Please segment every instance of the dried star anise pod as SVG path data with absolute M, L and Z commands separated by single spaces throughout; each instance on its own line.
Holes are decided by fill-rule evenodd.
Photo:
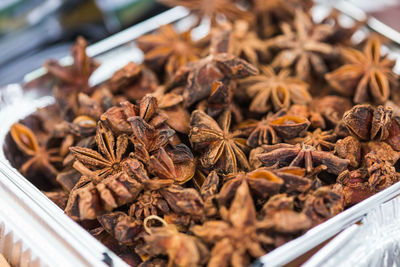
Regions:
M 139 159 L 145 163 L 148 163 L 152 154 L 158 151 L 159 149 L 164 147 L 168 144 L 169 140 L 175 133 L 172 129 L 157 129 L 153 127 L 147 123 L 141 117 L 135 116 L 128 119 L 132 126 L 133 134 L 131 140 L 134 145 L 135 149 L 135 157 Z
M 339 195 L 332 190 L 328 187 L 319 187 L 316 191 L 312 193 L 307 195 L 304 205 L 304 212 L 312 221 L 312 227 L 319 224 L 339 213 L 344 210 L 343 201 L 343 196 Z
M 396 183 L 400 180 L 400 173 L 398 173 L 392 163 L 388 162 L 367 154 L 365 157 L 365 161 L 369 161 L 367 171 L 369 176 L 368 183 L 370 187 L 372 192 L 378 192 Z
M 145 190 L 139 196 L 131 206 L 130 211 L 131 215 L 141 216 L 148 213 L 155 215 L 166 212 L 170 209 L 179 214 L 189 215 L 198 218 L 202 216 L 203 212 L 203 201 L 198 191 L 192 188 L 184 188 L 177 185 L 173 185 L 174 180 L 173 177 L 162 175 L 163 171 L 158 165 L 149 165 L 150 171 L 158 175 L 159 177 L 150 178 L 144 166 L 140 161 L 134 159 L 126 162 L 127 173 L 141 184 Z M 147 200 L 147 203 L 142 202 Z
M 122 167 L 123 157 L 127 149 L 128 143 L 128 137 L 125 135 L 119 135 L 116 139 L 110 129 L 109 129 L 100 122 L 98 125 L 96 134 L 95 138 L 98 149 L 101 153 L 91 149 L 82 147 L 71 147 L 70 150 L 77 160 L 88 166 L 91 169 L 98 175 L 100 179 L 105 178 L 110 175 L 115 174 L 122 171 Z
M 156 130 L 141 119 L 137 117 L 129 118 L 133 126 L 134 134 L 131 138 L 135 148 L 135 151 L 129 155 L 138 159 L 147 165 L 154 175 L 160 176 L 162 178 L 175 180 L 179 183 L 183 183 L 190 179 L 193 176 L 195 167 L 194 159 L 190 149 L 183 144 L 173 145 L 167 147 L 169 140 L 173 135 L 175 131 L 168 129 Z
M 170 210 L 168 204 L 162 196 L 160 192 L 156 190 L 145 190 L 139 196 L 135 202 L 130 206 L 129 211 L 129 215 L 135 218 L 139 219 L 143 219 L 151 215 L 157 215 L 162 216 L 160 215 L 168 214 Z
M 247 12 L 243 10 L 236 4 L 234 0 L 159 0 L 160 2 L 169 6 L 182 6 L 188 9 L 193 13 L 199 16 L 199 20 L 204 17 L 211 19 L 212 24 L 216 24 L 217 21 L 222 17 L 224 17 L 230 21 L 233 21 L 237 19 L 243 19 L 250 20 L 252 16 Z
M 44 192 L 43 192 L 46 196 L 60 208 L 63 210 L 65 209 L 68 199 L 68 193 L 65 191 L 58 190 L 60 191 Z
M 190 130 L 190 115 L 189 111 L 185 109 L 183 103 L 184 99 L 181 93 L 183 90 L 183 88 L 177 88 L 167 93 L 165 91 L 165 87 L 161 86 L 152 94 L 157 100 L 159 109 L 169 118 L 165 121 L 170 127 L 176 131 L 181 133 L 188 134 Z
M 310 126 L 313 128 L 318 128 L 325 129 L 327 125 L 325 120 L 323 116 L 318 112 L 311 110 L 309 106 L 303 105 L 301 105 L 293 104 L 288 111 L 289 114 L 298 117 L 306 119 L 312 124 Z
M 227 24 L 222 27 L 222 29 L 217 29 L 215 33 L 212 34 L 211 45 L 211 49 L 210 47 L 212 53 L 228 53 L 243 58 L 252 64 L 258 65 L 259 61 L 259 56 L 266 54 L 267 50 L 267 46 L 266 42 L 258 38 L 256 32 L 252 31 L 250 27 L 249 23 L 243 20 L 238 20 L 231 24 Z
M 230 132 L 231 118 L 231 112 L 228 110 L 221 115 L 218 123 L 212 118 L 203 112 L 196 109 L 192 114 L 191 119 L 191 130 L 189 135 L 194 151 L 200 154 L 200 162 L 203 167 L 207 169 L 215 168 L 224 173 L 236 172 L 239 170 L 246 170 L 250 168 L 245 152 L 247 149 L 245 139 L 240 137 L 241 133 L 239 132 Z
M 252 76 L 240 81 L 241 87 L 245 87 L 247 94 L 253 99 L 248 110 L 260 113 L 265 113 L 271 109 L 271 104 L 275 111 L 285 108 L 289 108 L 292 103 L 297 104 L 304 105 L 311 101 L 311 96 L 308 91 L 308 84 L 299 79 L 294 77 L 290 77 L 290 71 L 285 69 L 280 71 L 279 73 L 275 73 L 272 67 L 268 66 L 260 66 L 261 73 L 260 75 Z
M 207 57 L 189 64 L 178 71 L 174 78 L 173 84 L 184 84 L 185 86 L 183 93 L 185 107 L 188 107 L 201 100 L 210 96 L 212 91 L 213 85 L 215 81 L 220 81 L 245 78 L 249 76 L 258 74 L 258 69 L 244 60 L 226 53 L 219 53 L 219 54 L 207 56 Z
M 314 147 L 318 150 L 321 151 L 332 151 L 335 147 L 335 143 L 337 138 L 335 134 L 334 134 L 332 130 L 328 131 L 323 131 L 319 128 L 318 128 L 312 132 L 306 132 L 306 135 L 303 137 L 298 137 L 287 141 L 292 144 L 301 143 Z
M 260 33 L 263 37 L 270 37 L 279 32 L 279 26 L 282 22 L 287 21 L 291 21 L 295 14 L 295 9 L 302 9 L 305 11 L 309 10 L 312 5 L 312 1 L 308 0 L 252 0 L 252 12 L 256 13 L 257 21 L 257 25 L 259 29 Z
M 101 179 L 87 168 L 86 171 L 88 176 L 82 176 L 80 180 L 70 192 L 69 199 L 65 211 L 68 216 L 77 221 L 96 219 L 97 217 L 105 212 L 109 211 L 133 201 L 139 194 L 142 191 L 143 187 L 138 181 L 129 177 L 126 172 L 122 172 L 109 176 L 105 179 Z M 78 167 L 81 171 L 85 168 L 81 163 L 77 163 L 83 166 Z
M 255 147 L 264 144 L 274 144 L 278 143 L 281 139 L 289 139 L 297 137 L 301 135 L 306 131 L 310 124 L 310 122 L 306 119 L 288 114 L 286 110 L 282 110 L 274 114 L 269 114 L 263 119 L 259 121 L 253 120 L 244 121 L 238 125 L 238 128 L 245 133 L 248 133 L 248 138 L 246 143 L 251 147 Z
M 345 112 L 352 108 L 353 105 L 349 99 L 343 97 L 332 95 L 328 95 L 326 96 L 313 98 L 311 102 L 309 103 L 309 107 L 310 111 L 313 115 L 315 122 L 315 124 L 313 120 L 309 119 L 311 121 L 314 128 L 321 128 L 325 129 L 328 128 L 332 129 L 340 122 Z M 317 123 L 319 122 L 318 116 L 324 120 L 322 124 Z
M 186 65 L 189 62 L 197 60 L 200 54 L 200 50 L 197 48 L 192 40 L 190 30 L 182 33 L 177 33 L 171 25 L 164 25 L 159 28 L 157 34 L 152 34 L 141 36 L 137 41 L 139 48 L 145 52 L 144 62 L 154 69 L 164 68 L 166 73 L 170 77 L 181 67 Z
M 79 91 L 86 92 L 89 88 L 88 81 L 91 74 L 97 67 L 98 65 L 95 61 L 89 58 L 86 53 L 86 49 L 87 45 L 85 39 L 81 37 L 79 37 L 76 42 L 76 44 L 72 47 L 71 52 L 73 59 L 73 65 L 64 67 L 60 65 L 57 60 L 50 60 L 45 63 L 44 66 L 51 75 L 59 79 L 60 90 L 65 91 L 65 93 L 71 93 L 71 91 Z M 67 94 L 62 94 L 65 96 Z
M 283 194 L 279 194 L 274 196 L 269 199 L 267 203 L 263 206 L 262 211 L 264 215 L 262 222 L 263 226 L 270 232 L 273 231 L 275 245 L 282 245 L 278 243 L 286 242 L 284 235 L 297 235 L 307 230 L 311 227 L 311 220 L 303 213 L 294 211 L 294 202 L 293 197 L 289 197 Z
M 291 145 L 289 144 L 282 143 L 275 145 L 263 145 L 265 153 L 263 153 L 258 155 L 259 160 L 267 167 L 276 164 L 280 167 L 293 166 L 304 167 L 309 174 L 314 168 L 320 165 L 324 165 L 327 167 L 326 172 L 337 175 L 347 168 L 349 161 L 345 159 L 342 159 L 328 152 L 323 151 L 319 151 L 314 147 L 308 145 L 302 144 Z
M 35 174 L 33 173 L 39 172 L 47 178 L 51 182 L 53 182 L 58 173 L 58 171 L 53 164 L 56 163 L 61 163 L 64 159 L 58 154 L 59 150 L 56 148 L 51 148 L 49 149 L 45 147 L 40 145 L 36 136 L 29 128 L 24 125 L 19 123 L 16 123 L 11 126 L 10 130 L 11 136 L 18 148 L 24 155 L 28 157 L 28 160 L 25 161 L 19 169 L 21 173 L 29 178 L 34 178 L 30 176 Z
M 371 140 L 386 141 L 396 149 L 398 150 L 398 135 L 399 123 L 397 119 L 393 117 L 393 109 L 390 107 L 379 106 L 375 108 L 369 105 L 358 105 L 347 111 L 343 117 L 343 122 L 351 134 L 363 141 Z
M 391 60 L 386 56 L 381 56 L 381 43 L 377 37 L 373 37 L 368 40 L 364 47 L 363 52 L 357 50 L 353 48 L 343 48 L 341 51 L 346 64 L 334 71 L 326 75 L 326 79 L 331 86 L 338 92 L 345 96 L 352 96 L 355 103 L 362 103 L 368 101 L 379 104 L 386 102 L 389 98 L 391 90 L 397 89 L 398 77 L 393 71 L 395 61 Z
M 113 94 L 121 93 L 129 99 L 132 100 L 138 100 L 142 99 L 145 95 L 153 92 L 157 89 L 158 83 L 156 75 L 151 71 L 147 69 L 142 65 L 138 65 L 133 62 L 129 62 L 129 63 L 116 72 L 114 74 L 107 83 L 107 86 Z
M 357 169 L 352 171 L 346 170 L 339 175 L 337 179 L 338 183 L 342 184 L 343 188 L 343 196 L 344 206 L 347 207 L 351 206 L 360 202 L 372 195 L 373 193 L 368 184 L 367 176 L 367 172 L 361 169 Z
M 337 141 L 335 145 L 335 154 L 342 158 L 350 160 L 349 161 L 349 166 L 350 166 L 354 168 L 358 167 L 361 161 L 361 145 L 357 138 L 356 138 L 352 136 L 349 136 L 345 138 Z
M 215 117 L 225 110 L 230 108 L 232 111 L 233 107 L 232 99 L 233 95 L 233 91 L 231 87 L 231 84 L 227 84 L 223 82 L 217 81 L 218 82 L 214 82 L 211 93 L 208 99 L 207 100 L 207 114 L 213 117 Z M 200 103 L 198 107 L 199 111 L 200 110 L 206 111 L 201 108 L 202 103 Z
M 117 241 L 122 243 L 126 245 L 133 245 L 134 240 L 139 233 L 142 232 L 143 228 L 142 221 L 133 218 L 129 216 L 123 212 L 117 211 L 119 212 L 114 212 L 105 214 L 98 217 L 98 220 L 104 229 L 112 235 Z
M 217 199 L 217 194 L 219 190 L 220 179 L 216 171 L 211 171 L 207 177 L 204 181 L 200 189 L 200 194 L 203 199 L 204 203 L 205 216 L 212 217 L 218 214 L 218 210 L 216 206 L 215 203 Z
M 112 129 L 115 133 L 120 134 L 124 133 L 130 135 L 133 133 L 133 129 L 129 119 L 136 116 L 142 119 L 153 128 L 159 129 L 163 128 L 167 128 L 165 123 L 168 119 L 167 115 L 160 111 L 158 107 L 158 103 L 156 98 L 150 95 L 147 95 L 139 101 L 138 105 L 133 104 L 128 101 L 121 102 L 119 106 L 115 106 L 109 109 L 101 115 L 100 120 L 104 122 L 108 127 Z
M 156 216 L 149 216 L 143 222 L 145 229 L 148 234 L 143 236 L 144 244 L 143 246 L 136 247 L 136 252 L 140 255 L 145 255 L 154 256 L 163 255 L 168 256 L 168 266 L 186 266 L 191 267 L 200 266 L 206 263 L 209 258 L 209 252 L 205 244 L 196 237 L 179 232 L 174 225 L 168 224 L 161 218 Z M 147 225 L 152 221 L 162 222 L 162 226 L 151 226 Z M 146 267 L 150 265 L 142 265 Z
M 311 74 L 321 75 L 327 73 L 327 67 L 323 57 L 329 55 L 333 52 L 333 47 L 322 41 L 326 38 L 333 32 L 329 25 L 319 24 L 314 24 L 308 14 L 300 10 L 296 10 L 293 28 L 289 23 L 284 23 L 282 26 L 283 35 L 275 37 L 269 40 L 271 46 L 281 50 L 272 63 L 273 67 L 283 68 L 294 67 L 294 72 L 299 79 L 307 80 Z
M 89 81 L 90 76 L 98 66 L 98 64 L 87 56 L 86 51 L 87 44 L 83 38 L 79 37 L 76 43 L 72 48 L 71 55 L 72 53 L 73 63 L 69 66 L 62 66 L 55 60 L 50 60 L 45 62 L 44 66 L 51 76 L 57 79 L 56 85 L 53 90 L 56 101 L 61 110 L 62 117 L 68 119 L 72 114 L 76 113 L 78 106 L 77 94 L 80 92 L 89 93 L 93 92 L 94 88 L 90 88 Z
M 267 240 L 271 240 L 262 232 L 263 228 L 259 227 L 259 223 L 256 218 L 256 210 L 247 183 L 242 183 L 238 188 L 228 212 L 223 220 L 210 220 L 205 222 L 201 225 L 194 225 L 190 230 L 197 236 L 209 244 L 213 245 L 211 252 L 211 257 L 207 266 L 248 266 L 251 262 L 251 258 L 257 258 L 267 253 L 263 246 Z
M 172 185 L 162 189 L 161 193 L 166 200 L 173 211 L 178 214 L 186 214 L 191 216 L 196 219 L 198 219 L 203 216 L 204 209 L 204 205 L 203 200 L 197 190 L 192 188 L 184 188 L 178 185 Z
M 273 195 L 277 194 L 283 185 L 284 181 L 279 175 L 279 173 L 276 173 L 272 170 L 265 168 L 260 168 L 248 173 L 241 172 L 239 173 L 231 173 L 224 177 L 224 182 L 221 188 L 217 198 L 221 208 L 226 205 L 234 198 L 235 194 L 242 183 L 247 183 L 252 196 L 255 199 L 259 199 L 264 200 Z

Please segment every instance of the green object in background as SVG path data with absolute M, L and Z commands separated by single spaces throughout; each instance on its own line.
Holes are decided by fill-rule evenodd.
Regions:
M 111 32 L 114 32 L 116 29 L 124 27 L 131 24 L 141 17 L 152 8 L 156 1 L 154 0 L 96 0 L 98 6 L 103 12 L 105 19 L 106 25 Z
M 46 1 L 44 0 L 0 0 L 0 36 L 6 33 L 13 31 L 22 27 L 27 24 L 26 19 L 26 14 L 34 8 Z

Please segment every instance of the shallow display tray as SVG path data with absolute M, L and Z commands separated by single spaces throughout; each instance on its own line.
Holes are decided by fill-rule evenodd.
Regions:
M 0 182 L 4 184 L 4 191 L 15 186 L 23 195 L 15 195 L 16 201 L 22 201 L 19 206 L 28 201 L 35 209 L 31 210 L 32 214 L 42 221 L 50 231 L 54 232 L 55 237 L 46 236 L 50 239 L 57 238 L 64 240 L 64 244 L 56 248 L 67 259 L 71 259 L 71 263 L 81 257 L 87 257 L 87 265 L 101 266 L 90 262 L 91 259 L 106 263 L 111 266 L 127 266 L 121 259 L 99 242 L 86 231 L 71 219 L 42 193 L 11 166 L 4 154 L 4 145 L 6 145 L 6 136 L 12 124 L 30 115 L 38 108 L 52 104 L 54 100 L 48 88 L 36 88 L 24 89 L 20 85 L 14 84 L 0 89 L 0 120 L 2 124 L 0 131 Z M 380 192 L 308 231 L 302 236 L 279 247 L 257 260 L 253 266 L 277 266 L 287 264 L 291 262 L 320 245 L 354 223 L 360 220 L 371 210 L 386 202 L 400 194 L 400 182 Z M 132 41 L 136 38 L 144 34 L 157 29 L 160 25 L 175 22 L 178 28 L 184 28 L 192 19 L 185 8 L 176 7 L 89 47 L 87 51 L 90 57 L 94 57 L 103 64 L 92 76 L 89 82 L 93 85 L 98 84 L 107 79 L 117 70 L 130 61 L 140 62 L 144 56 Z M 366 21 L 369 27 L 391 39 L 395 43 L 400 43 L 400 34 L 389 27 L 372 18 Z M 345 14 L 356 19 L 362 19 L 362 12 L 350 4 L 343 1 L 333 2 L 336 8 Z M 25 82 L 31 82 L 46 73 L 44 69 L 39 69 L 25 76 Z M 395 46 L 387 46 L 389 55 L 394 58 L 400 58 L 399 48 Z M 61 60 L 61 64 L 67 64 L 72 60 L 68 57 Z M 317 6 L 316 8 L 328 9 L 328 6 Z M 202 28 L 196 29 L 201 34 Z M 69 255 L 66 247 L 70 249 Z

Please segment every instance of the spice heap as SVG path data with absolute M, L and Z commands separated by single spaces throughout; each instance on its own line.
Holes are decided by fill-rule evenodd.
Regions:
M 179 34 L 171 25 L 162 26 L 158 31 L 138 38 L 137 43 L 144 53 L 143 64 L 130 63 L 117 71 L 111 79 L 96 87 L 89 86 L 88 79 L 98 64 L 86 55 L 86 42 L 80 37 L 72 50 L 74 64 L 65 68 L 54 61 L 46 62 L 45 67 L 55 80 L 54 89 L 56 104 L 39 110 L 35 114 L 12 126 L 10 133 L 12 144 L 16 149 L 13 164 L 71 217 L 133 266 L 247 266 L 254 260 L 353 205 L 399 181 L 400 175 L 397 171 L 400 147 L 400 114 L 396 113 L 399 96 L 398 76 L 393 72 L 394 62 L 381 53 L 381 37 L 371 36 L 359 44 L 352 44 L 350 39 L 359 25 L 349 28 L 342 27 L 335 11 L 319 24 L 312 21 L 309 1 L 254 0 L 236 2 L 229 0 L 163 0 L 168 4 L 185 6 L 198 16 L 200 24 L 203 18 L 210 19 L 211 28 L 207 37 L 199 41 L 192 40 L 193 29 Z

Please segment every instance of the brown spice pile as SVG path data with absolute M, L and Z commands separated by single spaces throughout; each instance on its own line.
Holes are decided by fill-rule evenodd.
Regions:
M 338 14 L 333 12 L 320 24 L 314 23 L 309 15 L 310 1 L 254 0 L 236 2 L 232 0 L 163 0 L 166 4 L 186 6 L 199 16 L 208 16 L 211 20 L 210 35 L 198 42 L 192 41 L 191 32 L 177 33 L 171 25 L 161 27 L 157 32 L 139 38 L 136 43 L 145 53 L 143 64 L 128 63 L 101 86 L 90 87 L 87 80 L 98 65 L 85 54 L 86 42 L 80 38 L 72 49 L 73 65 L 64 68 L 52 60 L 44 65 L 55 80 L 54 91 L 56 104 L 40 110 L 20 123 L 13 125 L 10 132 L 16 151 L 13 164 L 71 217 L 133 266 L 246 266 L 254 260 L 353 205 L 399 181 L 400 175 L 396 170 L 400 147 L 400 117 L 394 111 L 399 99 L 398 77 L 393 71 L 394 62 L 381 53 L 380 37 L 372 36 L 359 45 L 352 45 L 350 39 L 357 27 L 345 28 L 338 24 Z

